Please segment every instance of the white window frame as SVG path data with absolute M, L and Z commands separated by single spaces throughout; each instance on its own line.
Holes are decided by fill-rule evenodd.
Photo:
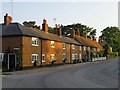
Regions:
M 72 45 L 72 49 L 74 50 L 75 49 L 75 45 L 73 43 Z
M 55 48 L 55 42 L 53 41 L 51 41 L 51 48 Z
M 82 54 L 80 52 L 79 57 L 79 59 L 82 59 Z
M 46 58 L 44 52 L 42 55 L 42 62 L 46 62 Z M 44 58 L 43 59 L 43 57 L 44 57 Z
M 90 47 L 88 47 L 88 50 L 90 50 Z
M 75 59 L 78 59 L 78 56 L 76 52 L 75 57 Z
M 66 53 L 63 53 L 63 61 L 66 57 Z
M 96 48 L 94 48 L 94 51 L 96 51 Z
M 38 46 L 39 40 L 38 38 L 34 37 L 32 37 L 32 46 Z
M 63 43 L 63 49 L 66 49 L 66 43 Z
M 83 49 L 82 48 L 82 46 L 79 46 L 79 50 Z
M 0 61 L 3 61 L 4 59 L 4 53 L 0 53 Z
M 75 60 L 75 54 L 72 54 L 72 60 Z
M 55 54 L 50 54 L 50 61 L 55 60 Z M 52 57 L 53 57 L 53 58 L 52 59 Z
M 84 51 L 86 51 L 86 46 L 82 47 L 84 48 Z
M 38 54 L 32 54 L 32 63 L 34 63 L 34 61 L 38 61 Z

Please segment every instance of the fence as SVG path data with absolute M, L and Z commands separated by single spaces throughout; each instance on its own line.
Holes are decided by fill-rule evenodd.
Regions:
M 96 58 L 92 58 L 92 61 L 95 61 L 106 60 L 106 57 L 100 57 Z

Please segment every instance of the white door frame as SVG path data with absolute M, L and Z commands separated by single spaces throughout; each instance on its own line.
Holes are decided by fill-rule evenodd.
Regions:
M 16 54 L 14 53 L 9 53 L 8 56 L 8 71 L 10 69 L 9 64 L 9 60 L 10 62 L 9 57 L 11 55 L 15 55 L 15 69 L 16 67 Z

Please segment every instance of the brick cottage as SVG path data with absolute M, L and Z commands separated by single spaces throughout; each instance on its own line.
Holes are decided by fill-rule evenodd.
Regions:
M 55 29 L 54 30 L 54 34 L 49 33 L 48 30 L 48 25 L 46 20 L 44 18 L 42 26 L 42 30 L 39 30 L 31 28 L 26 27 L 18 23 L 13 23 L 12 21 L 12 17 L 11 17 L 6 14 L 4 17 L 4 23 L 0 25 L 1 28 L 0 31 L 2 34 L 0 37 L 1 39 L 2 37 L 2 51 L 0 54 L 1 59 L 3 62 L 3 70 L 5 66 L 6 67 L 5 70 L 10 70 L 22 68 L 31 67 L 41 66 L 46 65 L 54 64 L 73 63 L 75 59 L 76 60 L 79 62 L 82 62 L 91 57 L 91 54 L 88 54 L 88 51 L 93 52 L 95 56 L 96 54 L 96 53 L 101 51 L 102 49 L 101 45 L 94 39 L 91 40 L 86 37 L 87 34 L 86 33 L 82 36 L 79 35 L 79 30 L 73 30 L 73 34 L 69 37 L 62 36 L 62 31 L 59 25 L 56 25 Z

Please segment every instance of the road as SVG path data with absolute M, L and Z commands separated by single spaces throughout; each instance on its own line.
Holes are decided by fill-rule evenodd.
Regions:
M 2 84 L 3 88 L 117 88 L 118 86 L 118 60 L 106 60 L 104 61 L 94 62 L 85 64 L 81 64 L 73 66 L 74 67 L 66 68 L 62 68 L 58 70 L 39 72 L 34 73 L 30 74 L 18 75 L 9 75 L 3 76 L 3 80 Z

